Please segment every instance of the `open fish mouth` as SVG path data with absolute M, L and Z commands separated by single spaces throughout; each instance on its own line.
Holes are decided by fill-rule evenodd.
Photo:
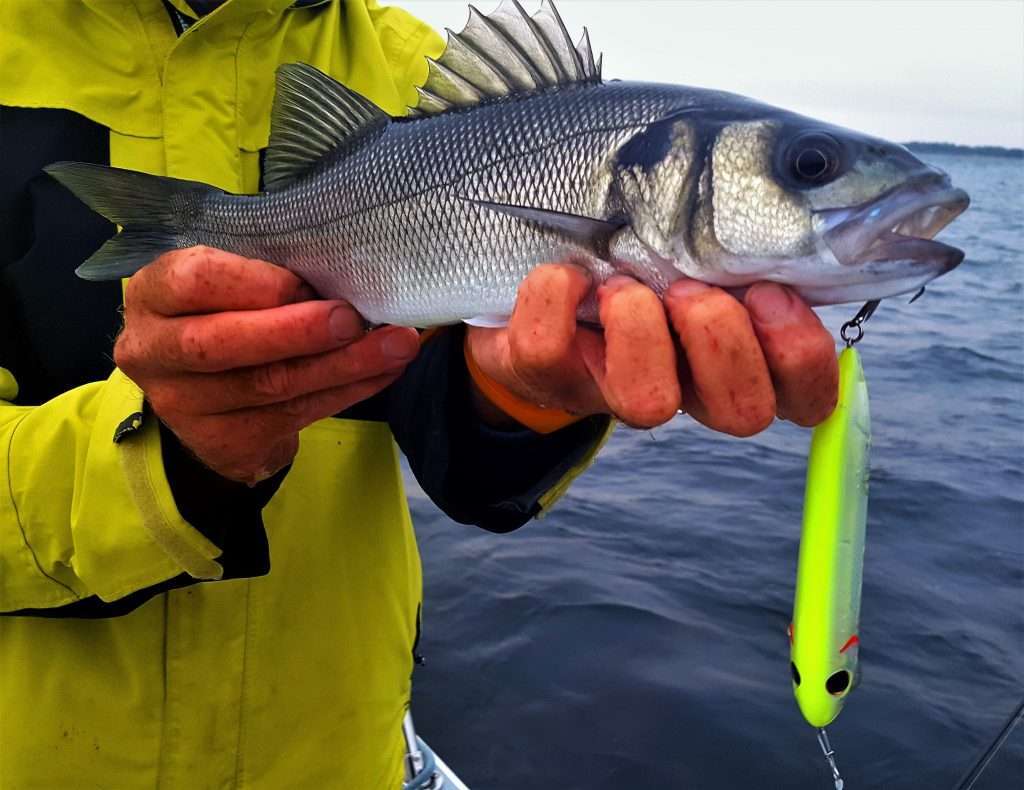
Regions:
M 900 186 L 865 204 L 849 208 L 824 210 L 814 213 L 822 239 L 841 264 L 895 273 L 909 274 L 908 268 L 912 268 L 920 276 L 926 268 L 934 278 L 951 270 L 964 259 L 964 251 L 934 240 L 934 236 L 964 211 L 969 206 L 969 196 L 965 191 L 951 186 L 948 175 L 935 173 Z

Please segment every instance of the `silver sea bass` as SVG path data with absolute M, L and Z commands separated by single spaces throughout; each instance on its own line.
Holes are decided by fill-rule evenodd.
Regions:
M 265 193 L 239 197 L 202 184 L 77 163 L 54 164 L 46 170 L 95 210 L 125 228 L 77 270 L 87 280 L 127 277 L 165 250 L 203 244 L 286 266 L 327 297 L 348 299 L 370 322 L 423 326 L 459 322 L 498 326 L 510 315 L 520 281 L 539 263 L 573 258 L 603 280 L 616 271 L 628 273 L 660 292 L 683 275 L 731 288 L 766 279 L 791 285 L 812 305 L 867 300 L 913 291 L 961 263 L 963 252 L 930 239 L 968 206 L 968 195 L 900 146 L 727 93 L 672 85 L 603 81 L 586 32 L 575 47 L 553 5 L 545 4 L 532 18 L 514 1 L 507 0 L 488 17 L 472 9 L 463 33 L 452 34 L 408 118 L 392 119 L 371 103 L 307 64 L 280 67 L 265 174 Z M 594 320 L 593 300 L 587 301 L 580 318 Z

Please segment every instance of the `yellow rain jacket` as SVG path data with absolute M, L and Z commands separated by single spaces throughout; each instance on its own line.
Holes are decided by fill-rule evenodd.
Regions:
M 160 594 L 126 616 L 102 619 L 0 616 L 0 789 L 9 790 L 84 788 L 398 788 L 402 779 L 401 719 L 407 706 L 421 592 L 420 566 L 392 436 L 386 423 L 329 418 L 305 429 L 294 465 L 263 512 L 273 567 L 267 576 L 197 584 Z M 162 0 L 0 0 L 0 106 L 67 108 L 110 129 L 111 165 L 206 182 L 237 193 L 258 190 L 259 150 L 267 145 L 275 67 L 300 60 L 315 65 L 396 115 L 415 100 L 414 85 L 426 77 L 425 54 L 438 55 L 444 44 L 433 31 L 404 12 L 366 0 L 295 3 L 291 0 L 230 0 L 177 37 Z M 95 596 L 107 603 L 185 573 L 201 581 L 221 578 L 220 549 L 181 517 L 165 475 L 157 420 L 143 417 L 143 394 L 121 371 L 36 406 L 16 406 L 17 381 L 0 367 L 0 612 L 59 607 Z M 173 0 L 179 11 L 195 16 L 183 0 Z M 576 468 L 553 489 L 563 490 Z

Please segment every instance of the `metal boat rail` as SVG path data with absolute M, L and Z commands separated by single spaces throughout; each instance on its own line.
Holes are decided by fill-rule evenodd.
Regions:
M 425 742 L 416 734 L 411 713 L 407 711 L 402 724 L 402 730 L 406 745 L 406 753 L 404 761 L 405 775 L 403 790 L 470 790 L 441 759 L 436 755 Z

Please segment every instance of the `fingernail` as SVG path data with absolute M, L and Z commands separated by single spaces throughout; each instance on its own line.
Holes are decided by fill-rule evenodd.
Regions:
M 759 323 L 766 324 L 784 323 L 789 319 L 793 304 L 792 297 L 788 289 L 773 283 L 760 283 L 749 290 L 747 297 L 747 306 L 753 316 Z
M 597 292 L 596 292 L 599 302 L 604 302 L 608 297 L 637 283 L 637 281 L 627 276 L 621 275 L 613 275 L 598 286 Z
M 419 339 L 415 334 L 406 330 L 396 330 L 385 334 L 381 341 L 381 350 L 384 355 L 396 360 L 406 360 L 411 359 L 417 354 L 419 347 Z
M 666 293 L 666 297 L 679 299 L 689 297 L 709 290 L 711 286 L 694 279 L 685 278 L 676 281 L 670 286 Z
M 361 316 L 354 310 L 348 307 L 337 307 L 330 312 L 328 320 L 330 331 L 333 337 L 339 341 L 346 341 L 356 339 L 364 333 L 364 325 Z

